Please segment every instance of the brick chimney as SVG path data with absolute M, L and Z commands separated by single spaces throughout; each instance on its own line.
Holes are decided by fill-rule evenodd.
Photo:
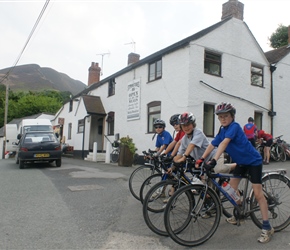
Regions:
M 130 53 L 128 56 L 128 65 L 130 65 L 139 61 L 140 57 L 140 55 L 135 53 Z
M 89 86 L 94 83 L 96 83 L 100 81 L 100 76 L 101 68 L 100 68 L 98 63 L 96 63 L 92 62 L 90 68 L 88 69 L 89 73 L 88 82 L 88 86 Z
M 243 14 L 244 4 L 240 2 L 237 0 L 229 0 L 229 1 L 223 4 L 222 7 L 222 15 L 221 20 L 223 20 L 229 17 L 233 17 L 239 19 L 243 21 Z

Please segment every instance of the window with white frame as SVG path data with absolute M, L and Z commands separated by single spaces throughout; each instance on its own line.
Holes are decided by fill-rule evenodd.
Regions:
M 251 84 L 255 86 L 263 87 L 263 67 L 255 66 L 256 65 L 251 65 Z
M 214 137 L 214 128 L 215 130 L 214 124 L 215 110 L 215 106 L 211 104 L 204 104 L 204 108 L 203 123 L 203 131 L 206 136 L 210 137 Z
M 161 115 L 161 102 L 159 101 L 155 101 L 147 104 L 148 110 L 148 125 L 147 129 L 148 133 L 154 133 L 155 131 L 153 124 L 156 119 L 160 119 Z
M 160 59 L 157 60 L 149 64 L 149 75 L 148 79 L 150 81 L 148 82 L 153 81 L 157 79 L 160 79 L 162 76 L 162 60 Z
M 205 51 L 204 58 L 204 73 L 210 74 L 212 75 L 221 76 L 221 55 L 219 54 L 207 51 Z
M 78 120 L 78 133 L 83 133 L 84 129 L 84 119 L 80 119 L 82 120 Z
M 72 123 L 69 123 L 68 126 L 68 139 L 71 139 L 72 131 Z

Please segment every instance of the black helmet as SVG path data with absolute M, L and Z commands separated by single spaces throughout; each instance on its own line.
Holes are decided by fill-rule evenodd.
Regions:
M 157 119 L 155 120 L 153 125 L 156 126 L 156 125 L 160 125 L 164 127 L 166 126 L 165 122 L 164 121 L 160 119 Z
M 196 119 L 194 115 L 193 114 L 189 112 L 184 112 L 186 113 L 182 113 L 179 117 L 179 124 L 184 125 L 190 123 L 194 123 Z
M 177 124 L 179 124 L 179 114 L 174 114 L 176 115 L 171 116 L 170 120 L 170 124 L 173 126 Z
M 215 113 L 216 115 L 229 112 L 233 115 L 235 115 L 236 111 L 235 107 L 230 103 L 227 103 L 223 102 L 219 104 L 216 108 Z
M 248 122 L 254 122 L 254 119 L 251 117 L 249 117 L 248 120 Z

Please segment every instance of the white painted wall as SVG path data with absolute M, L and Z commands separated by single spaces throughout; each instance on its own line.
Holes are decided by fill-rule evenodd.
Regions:
M 173 130 L 169 123 L 169 119 L 171 115 L 188 111 L 193 112 L 197 119 L 197 127 L 202 128 L 203 120 L 203 103 L 210 103 L 215 105 L 223 101 L 234 103 L 237 110 L 236 120 L 242 126 L 246 123 L 249 116 L 254 116 L 254 111 L 263 112 L 263 130 L 270 131 L 270 118 L 266 109 L 270 109 L 270 74 L 268 62 L 263 52 L 245 23 L 237 19 L 232 19 L 209 34 L 197 40 L 191 42 L 190 45 L 168 54 L 162 56 L 162 79 L 152 82 L 148 82 L 148 63 L 115 78 L 115 95 L 108 97 L 108 84 L 104 84 L 87 94 L 100 96 L 106 112 L 115 111 L 115 133 L 119 133 L 121 137 L 129 135 L 135 143 L 139 153 L 149 148 L 154 149 L 156 144 L 152 140 L 153 133 L 147 134 L 147 104 L 153 101 L 161 101 L 161 117 L 167 124 L 166 129 L 172 134 Z M 58 116 L 65 118 L 64 133 L 67 139 L 68 122 L 73 124 L 72 139 L 66 141 L 77 150 L 81 150 L 83 133 L 77 134 L 77 121 L 86 117 L 86 111 L 82 99 L 79 103 L 74 103 L 73 112 L 68 112 L 69 104 L 66 104 Z M 140 120 L 127 121 L 127 86 L 133 79 L 140 79 L 141 83 Z M 205 50 L 215 51 L 222 54 L 222 78 L 204 73 L 204 56 Z M 251 62 L 264 67 L 264 88 L 251 86 Z M 287 116 L 284 102 L 282 105 L 276 104 L 277 117 L 275 117 L 275 129 L 280 126 L 278 132 L 284 134 Z M 288 90 L 285 80 L 289 75 L 289 63 L 290 57 L 277 68 L 282 71 L 277 76 L 277 82 Z M 235 98 L 213 90 L 200 83 L 200 81 L 204 81 L 215 88 L 225 93 L 239 97 Z M 276 99 L 285 98 L 285 92 L 282 88 L 274 93 Z M 88 142 L 89 126 L 86 126 L 85 149 L 88 149 Z M 215 128 L 217 133 L 220 124 L 216 118 Z M 258 103 L 258 107 L 249 102 Z M 103 149 L 106 150 L 106 139 Z M 281 118 L 279 114 L 285 114 Z M 107 126 L 104 133 L 107 134 Z M 114 140 L 113 135 L 109 139 Z

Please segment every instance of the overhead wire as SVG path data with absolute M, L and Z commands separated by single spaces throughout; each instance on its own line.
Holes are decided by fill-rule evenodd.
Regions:
M 11 66 L 5 75 L 4 75 L 0 81 L 0 84 L 7 78 L 16 66 L 18 63 L 26 48 L 30 40 L 38 25 L 48 5 L 50 1 L 51 0 L 46 0 L 46 1 L 35 23 L 24 46 L 19 54 L 12 67 Z

